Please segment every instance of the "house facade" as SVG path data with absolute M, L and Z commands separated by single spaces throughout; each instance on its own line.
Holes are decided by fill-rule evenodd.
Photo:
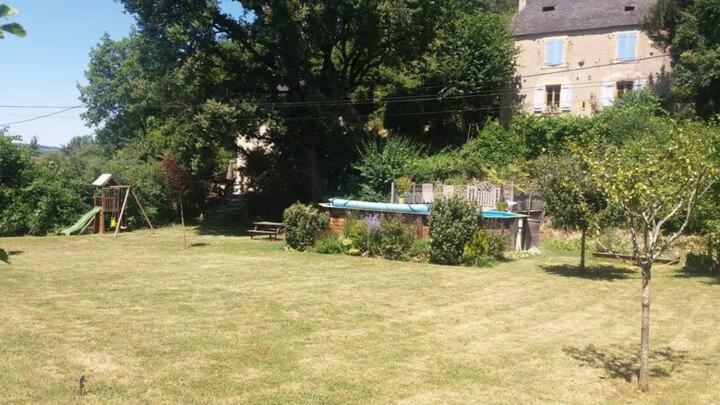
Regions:
M 661 94 L 665 91 L 670 67 L 670 57 L 654 47 L 652 42 L 640 29 L 641 22 L 656 1 L 652 0 L 520 0 L 518 14 L 513 18 L 512 29 L 519 51 L 516 70 L 517 100 L 525 112 L 533 114 L 559 114 L 590 115 L 599 109 L 612 105 L 615 100 L 626 92 L 649 87 Z

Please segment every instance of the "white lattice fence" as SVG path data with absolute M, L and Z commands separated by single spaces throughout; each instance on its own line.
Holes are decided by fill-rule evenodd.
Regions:
M 495 209 L 499 201 L 512 199 L 513 195 L 513 185 L 508 185 L 502 186 L 487 182 L 477 182 L 464 185 L 453 185 L 428 183 L 415 185 L 408 196 L 400 196 L 394 191 L 396 187 L 393 186 L 392 202 L 398 203 L 400 197 L 404 197 L 406 201 L 416 203 L 432 203 L 434 199 L 440 196 L 460 196 L 476 203 L 482 207 L 487 208 Z M 504 192 L 504 198 L 500 198 Z

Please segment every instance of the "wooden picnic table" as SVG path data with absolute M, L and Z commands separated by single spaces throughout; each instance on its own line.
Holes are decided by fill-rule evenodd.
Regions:
M 246 231 L 251 234 L 251 239 L 255 236 L 260 236 L 265 235 L 272 239 L 277 239 L 280 234 L 284 233 L 284 225 L 281 223 L 265 221 L 254 222 L 254 228 Z

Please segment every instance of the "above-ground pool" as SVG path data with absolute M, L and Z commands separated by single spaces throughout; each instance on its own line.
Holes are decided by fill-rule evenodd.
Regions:
M 335 198 L 319 205 L 329 210 L 330 222 L 329 226 L 332 231 L 340 234 L 344 233 L 347 221 L 352 219 L 350 211 L 361 211 L 366 215 L 374 215 L 384 213 L 392 213 L 402 215 L 405 222 L 409 224 L 414 223 L 419 238 L 428 238 L 430 229 L 428 216 L 432 209 L 432 204 L 398 204 L 352 200 Z M 493 226 L 500 225 L 501 229 L 507 230 L 513 234 L 515 240 L 513 244 L 515 250 L 525 250 L 529 248 L 534 236 L 529 232 L 539 232 L 539 221 L 534 231 L 530 230 L 528 215 L 500 211 L 491 209 L 483 211 L 478 209 L 478 216 L 487 220 Z
M 427 216 L 431 210 L 432 204 L 399 204 L 372 202 L 332 198 L 328 204 L 322 204 L 328 208 L 344 209 L 385 212 L 411 214 Z M 522 218 L 526 216 L 514 213 L 490 210 L 481 212 L 483 218 L 507 219 Z
M 485 218 L 489 218 L 508 219 L 524 217 L 522 215 L 510 212 L 496 211 L 483 211 L 482 213 L 482 217 Z

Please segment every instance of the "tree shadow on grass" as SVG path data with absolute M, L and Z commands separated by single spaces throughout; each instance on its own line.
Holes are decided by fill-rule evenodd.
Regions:
M 701 256 L 691 259 L 689 255 L 684 266 L 673 274 L 673 277 L 678 278 L 695 278 L 702 279 L 701 282 L 707 285 L 720 285 L 720 272 L 714 268 L 712 262 L 708 259 Z
M 717 275 L 717 273 L 711 274 L 713 273 L 707 274 L 687 273 L 681 270 L 673 274 L 673 278 L 692 279 L 697 279 L 701 284 L 708 285 L 720 285 L 720 276 Z
M 25 252 L 24 251 L 18 250 L 12 250 L 14 251 L 9 251 L 7 252 L 9 256 L 16 256 L 21 255 Z
M 220 236 L 249 236 L 248 229 L 252 229 L 252 227 L 245 224 L 222 224 L 215 222 L 207 223 L 202 224 L 197 227 L 197 232 L 199 235 Z
M 208 243 L 200 242 L 202 243 L 192 243 L 188 246 L 191 247 L 205 247 L 211 245 Z
M 600 265 L 586 266 L 585 270 L 580 270 L 579 266 L 567 265 L 545 265 L 540 267 L 546 272 L 550 274 L 559 275 L 565 277 L 570 277 L 594 280 L 598 280 L 611 281 L 627 279 L 636 274 L 636 272 L 630 269 L 606 265 Z
M 565 354 L 587 366 L 603 369 L 609 378 L 622 379 L 628 382 L 637 381 L 639 373 L 639 348 L 616 345 L 612 345 L 604 348 L 599 348 L 590 344 L 582 348 L 576 347 L 566 347 L 562 349 Z M 673 349 L 668 346 L 650 351 L 650 376 L 656 378 L 665 378 L 676 372 L 680 372 L 683 366 L 689 362 L 699 360 L 691 357 L 687 351 Z

